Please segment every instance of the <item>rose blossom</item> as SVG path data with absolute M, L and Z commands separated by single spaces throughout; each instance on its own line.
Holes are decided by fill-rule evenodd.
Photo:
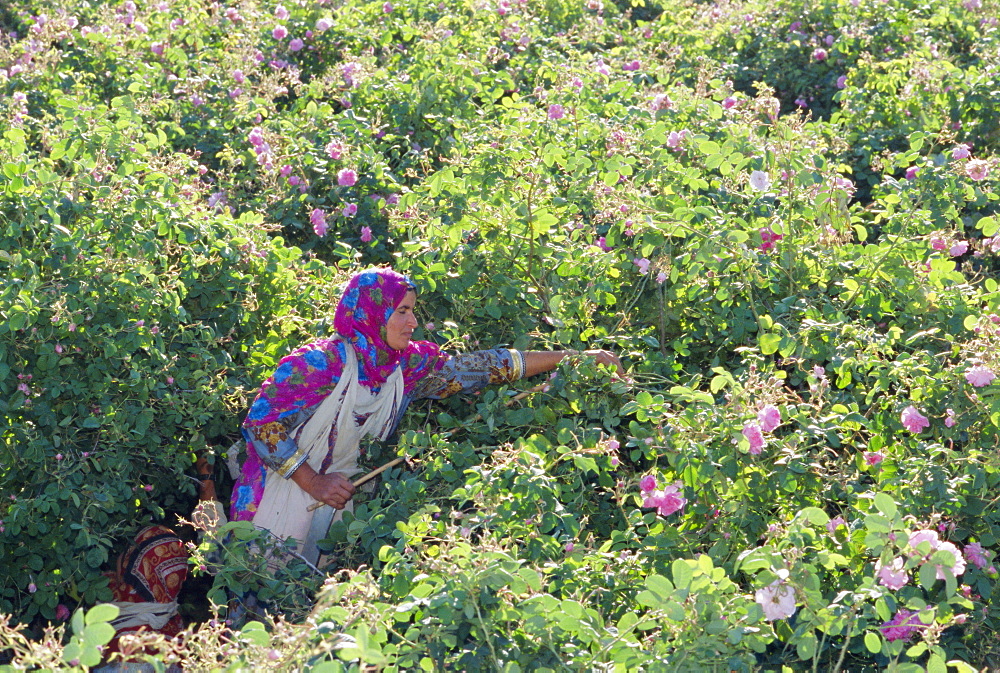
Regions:
M 965 572 L 966 565 L 965 560 L 962 554 L 955 544 L 945 541 L 941 541 L 937 547 L 936 552 L 946 551 L 954 557 L 954 563 L 949 569 L 953 577 L 957 577 Z M 936 572 L 936 578 L 943 580 L 947 578 L 944 572 L 945 565 L 935 564 Z
M 770 178 L 767 173 L 763 171 L 756 170 L 751 173 L 749 181 L 750 187 L 756 191 L 763 192 L 768 190 L 771 183 Z
M 646 475 L 641 478 L 639 485 L 643 495 L 650 493 L 656 490 L 657 484 L 655 477 L 651 475 Z
M 971 160 L 966 164 L 966 173 L 972 180 L 980 181 L 986 178 L 989 172 L 989 164 L 984 160 L 977 159 Z
M 321 208 L 315 208 L 310 215 L 310 223 L 312 224 L 314 231 L 317 236 L 322 237 L 327 233 L 326 213 Z
M 965 545 L 964 552 L 965 559 L 970 563 L 981 569 L 986 568 L 989 564 L 988 552 L 984 549 L 980 543 L 976 542 L 972 542 Z
M 780 411 L 776 406 L 768 404 L 758 412 L 757 419 L 761 429 L 763 432 L 770 433 L 781 424 L 781 416 Z
M 827 522 L 826 527 L 830 535 L 834 535 L 837 529 L 841 526 L 847 526 L 847 523 L 843 516 L 838 515 Z
M 744 426 L 742 433 L 749 442 L 749 453 L 756 455 L 760 454 L 762 450 L 766 445 L 766 441 L 763 436 L 761 426 L 756 422 L 747 422 Z
M 783 580 L 779 579 L 755 592 L 755 600 L 763 610 L 767 621 L 774 621 L 780 619 L 786 619 L 794 615 L 796 611 L 795 596 L 795 591 L 793 587 L 784 583 Z M 786 576 L 788 571 L 783 571 Z
M 930 426 L 929 420 L 918 411 L 914 406 L 910 405 L 904 409 L 901 415 L 901 422 L 908 431 L 915 434 L 919 434 L 924 429 Z
M 890 621 L 884 623 L 880 628 L 887 641 L 893 641 L 900 640 L 907 641 L 917 632 L 926 627 L 919 617 L 919 613 L 904 609 L 900 609 Z
M 355 171 L 350 169 L 345 168 L 338 172 L 338 184 L 341 186 L 353 186 L 357 181 L 357 175 Z
M 965 376 L 968 383 L 975 387 L 983 387 L 988 385 L 995 379 L 996 375 L 988 368 L 981 365 L 977 365 L 966 371 Z
M 909 576 L 905 569 L 905 560 L 900 557 L 895 557 L 889 565 L 882 565 L 881 559 L 875 563 L 875 576 L 882 585 L 892 590 L 898 590 L 907 584 L 909 580 Z
M 864 452 L 864 458 L 867 464 L 871 466 L 879 465 L 884 459 L 884 455 L 880 452 Z
M 761 243 L 760 250 L 763 252 L 768 252 L 775 247 L 775 243 L 783 239 L 783 235 L 773 231 L 770 226 L 759 228 L 759 233 L 761 237 Z
M 661 491 L 643 492 L 644 498 L 643 507 L 655 507 L 660 515 L 665 517 L 682 509 L 687 501 L 680 493 L 682 486 L 682 482 L 678 481 L 668 485 Z

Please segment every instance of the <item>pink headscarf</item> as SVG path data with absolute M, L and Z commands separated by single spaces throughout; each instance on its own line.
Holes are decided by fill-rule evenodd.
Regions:
M 392 349 L 386 342 L 386 323 L 408 291 L 415 291 L 416 287 L 410 278 L 389 268 L 373 268 L 358 273 L 350 279 L 336 310 L 334 324 L 336 332 L 345 338 L 353 345 L 362 365 L 359 381 L 369 388 L 381 386 L 399 364 L 405 352 Z

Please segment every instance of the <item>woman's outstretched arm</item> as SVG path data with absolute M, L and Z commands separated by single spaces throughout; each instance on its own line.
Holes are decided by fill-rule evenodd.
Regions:
M 624 377 L 624 370 L 617 355 L 605 350 L 571 351 L 520 351 L 508 349 L 497 349 L 464 353 L 453 356 L 437 352 L 436 347 L 434 357 L 421 360 L 422 367 L 403 371 L 411 382 L 410 395 L 412 399 L 442 399 L 458 393 L 473 393 L 488 386 L 514 382 L 520 379 L 554 370 L 565 357 L 573 355 L 586 355 L 595 357 L 598 363 L 611 367 L 618 376 Z
M 556 368 L 565 357 L 573 355 L 585 355 L 595 357 L 597 363 L 613 368 L 619 377 L 624 378 L 625 374 L 619 358 L 615 353 L 604 350 L 595 349 L 584 351 L 565 350 L 557 351 L 527 351 L 523 352 L 525 363 L 525 377 L 529 377 L 534 375 L 551 371 Z

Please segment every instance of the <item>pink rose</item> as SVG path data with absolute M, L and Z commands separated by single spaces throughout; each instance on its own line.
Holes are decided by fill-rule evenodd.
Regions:
M 965 377 L 968 383 L 975 387 L 983 387 L 988 385 L 995 379 L 996 375 L 988 368 L 984 366 L 978 365 L 971 368 L 965 373 Z
M 781 424 L 781 416 L 780 411 L 775 405 L 767 405 L 758 412 L 757 419 L 762 431 L 767 433 L 771 432 Z
M 749 452 L 754 455 L 759 455 L 766 445 L 766 441 L 763 435 L 761 427 L 757 422 L 747 422 L 744 426 L 742 433 L 750 443 Z
M 914 406 L 910 405 L 903 410 L 900 418 L 901 422 L 908 431 L 915 434 L 919 434 L 922 430 L 927 428 L 930 424 L 928 419 L 919 412 Z
M 655 477 L 651 475 L 644 475 L 641 479 L 639 484 L 640 490 L 644 493 L 648 493 L 652 492 L 656 490 L 657 484 Z
M 341 186 L 352 186 L 356 184 L 357 180 L 357 173 L 353 170 L 345 168 L 338 172 L 338 184 Z

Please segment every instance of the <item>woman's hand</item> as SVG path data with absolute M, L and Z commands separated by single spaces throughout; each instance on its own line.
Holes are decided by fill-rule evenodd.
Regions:
M 525 378 L 554 370 L 565 357 L 579 355 L 593 356 L 598 364 L 604 365 L 613 369 L 615 376 L 625 379 L 625 371 L 617 355 L 609 351 L 598 349 L 594 349 L 581 352 L 569 350 L 559 351 L 525 351 Z
M 331 473 L 327 474 L 316 474 L 311 481 L 309 493 L 318 501 L 322 502 L 338 510 L 343 509 L 354 494 L 355 488 L 350 480 L 339 473 Z
M 625 378 L 625 372 L 618 356 L 614 352 L 598 349 L 584 351 L 582 354 L 595 357 L 597 364 L 606 366 L 613 369 L 619 378 Z
M 353 496 L 355 488 L 351 481 L 342 474 L 338 473 L 321 474 L 316 472 L 308 463 L 304 463 L 290 476 L 297 485 L 316 500 L 332 507 L 338 510 L 343 509 Z

